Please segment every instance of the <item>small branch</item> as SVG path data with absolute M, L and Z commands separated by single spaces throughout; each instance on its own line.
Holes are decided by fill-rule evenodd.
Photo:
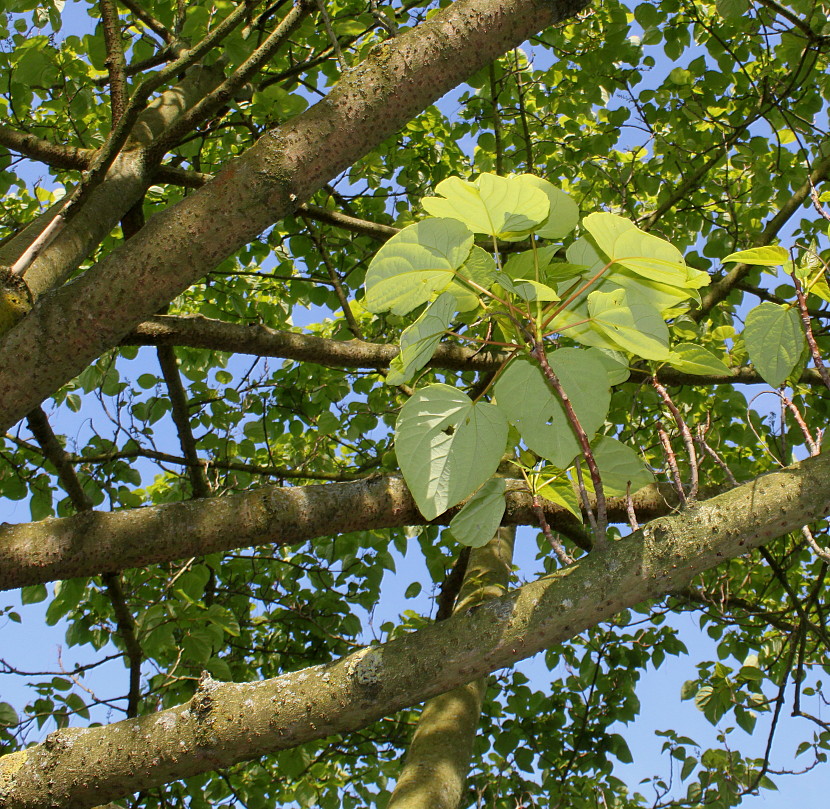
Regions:
M 112 121 L 114 125 L 124 112 L 128 101 L 128 93 L 126 81 L 126 63 L 124 55 L 120 22 L 114 0 L 99 0 L 99 5 L 106 50 L 107 55 L 105 61 L 108 72 L 110 93 Z
M 461 550 L 452 567 L 442 582 L 436 601 L 437 611 L 435 617 L 435 623 L 449 618 L 452 613 L 465 576 L 470 556 L 471 548 L 465 545 Z
M 608 548 L 607 533 L 607 505 L 600 474 L 587 435 L 579 421 L 572 404 L 560 381 L 548 362 L 544 349 L 544 345 L 539 341 L 534 341 L 533 348 L 530 356 L 536 360 L 545 378 L 550 386 L 556 393 L 562 404 L 569 422 L 575 433 L 590 473 L 595 495 L 596 507 L 596 521 L 594 526 L 595 534 L 595 545 L 598 550 L 604 550 Z
M 830 563 L 830 551 L 824 549 L 819 546 L 808 526 L 803 526 L 801 530 L 804 537 L 815 554 L 824 561 Z
M 672 447 L 668 434 L 664 428 L 662 422 L 658 421 L 656 427 L 673 480 L 675 489 L 684 508 L 688 505 L 675 454 Z
M 308 217 L 301 212 L 301 217 L 318 252 L 326 268 L 347 322 L 354 337 L 358 339 L 363 339 L 362 331 L 352 311 L 346 294 L 336 269 L 331 261 L 330 256 L 318 234 Z
M 39 407 L 27 415 L 27 425 L 40 446 L 44 455 L 56 469 L 60 482 L 78 513 L 92 510 L 93 503 L 85 491 L 73 465 L 71 457 L 65 450 L 54 433 L 44 411 Z M 134 619 L 127 606 L 120 580 L 120 573 L 107 573 L 102 576 L 115 614 L 119 632 L 124 643 L 129 669 L 129 680 L 127 717 L 137 716 L 140 697 L 140 678 L 143 653 L 136 637 Z
M 779 394 L 782 402 L 786 409 L 789 410 L 801 430 L 802 434 L 810 452 L 811 457 L 819 454 L 820 450 L 819 444 L 813 437 L 799 410 L 789 398 L 780 393 Z
M 699 466 L 692 435 L 687 424 L 666 389 L 658 380 L 655 375 L 652 379 L 652 385 L 672 415 L 683 439 L 687 451 L 690 468 L 690 487 L 687 500 L 695 501 L 699 488 Z
M 300 1 L 286 15 L 276 28 L 254 52 L 221 84 L 182 115 L 154 140 L 150 147 L 150 154 L 160 161 L 162 155 L 182 137 L 210 118 L 239 92 L 249 79 L 267 63 L 295 30 L 310 11 L 310 4 L 304 0 Z M 241 10 L 246 13 L 253 4 L 250 0 L 230 15 L 236 14 Z
M 809 313 L 807 309 L 807 301 L 800 281 L 794 272 L 791 275 L 794 283 L 799 311 L 804 332 L 810 350 L 814 365 L 826 387 L 830 390 L 830 375 L 821 357 L 821 354 L 813 333 L 811 321 Z
M 640 530 L 634 507 L 633 500 L 631 496 L 631 484 L 629 480 L 626 489 L 626 510 L 630 527 L 634 531 Z
M 176 40 L 173 34 L 160 22 L 151 15 L 136 2 L 133 0 L 119 0 L 123 6 L 129 10 L 133 15 L 164 41 L 168 45 L 173 44 Z
M 157 350 L 158 359 L 168 391 L 171 404 L 171 414 L 176 427 L 182 452 L 186 460 L 193 496 L 199 498 L 210 497 L 211 491 L 205 472 L 206 462 L 199 459 L 196 442 L 191 428 L 189 408 L 186 394 L 179 371 L 174 348 L 161 345 Z
M 573 563 L 574 559 L 568 554 L 562 544 L 553 532 L 547 520 L 538 494 L 533 494 L 532 501 L 532 507 L 537 517 L 540 526 L 545 536 L 555 553 L 559 561 L 560 565 L 564 567 Z
M 702 425 L 698 425 L 696 440 L 698 444 L 714 461 L 722 470 L 731 486 L 736 488 L 739 484 L 731 470 L 718 453 L 705 441 L 705 429 Z

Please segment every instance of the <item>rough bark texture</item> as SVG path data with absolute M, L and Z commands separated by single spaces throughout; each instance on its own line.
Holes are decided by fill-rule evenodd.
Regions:
M 72 221 L 26 271 L 26 281 L 36 299 L 68 278 L 112 230 L 124 215 L 142 196 L 152 181 L 155 166 L 148 164 L 140 150 L 123 152 L 111 166 L 103 183 L 93 191 L 89 199 Z M 144 140 L 159 134 L 205 94 L 217 86 L 223 77 L 220 69 L 196 67 L 180 83 L 161 94 L 138 119 L 136 129 Z M 0 248 L 0 263 L 11 265 L 25 250 L 64 205 L 61 200 Z
M 402 769 L 386 809 L 457 809 L 462 799 L 482 706 L 487 686 L 487 678 L 483 677 L 428 700 L 424 705 Z M 478 605 L 502 595 L 509 581 L 515 536 L 515 527 L 501 527 L 492 540 L 483 547 L 472 550 L 454 614 L 461 614 Z
M 429 698 L 520 660 L 612 617 L 618 611 L 686 586 L 694 575 L 830 513 L 830 454 L 761 477 L 675 516 L 658 519 L 600 554 L 592 554 L 563 570 L 426 629 L 360 651 L 330 664 L 316 666 L 255 684 L 219 683 L 206 677 L 189 703 L 158 713 L 102 727 L 55 731 L 41 744 L 0 758 L 0 805 L 21 809 L 74 808 L 91 806 L 169 781 L 203 772 L 336 733 L 354 731 L 386 715 Z
M 0 589 L 109 572 L 254 545 L 295 543 L 325 535 L 425 523 L 401 477 L 380 476 L 360 481 L 298 487 L 268 486 L 221 497 L 114 512 L 89 512 L 70 517 L 25 524 L 0 526 Z M 669 487 L 651 486 L 634 496 L 635 507 L 642 520 L 669 512 L 676 500 Z M 536 524 L 528 494 L 516 491 L 508 494 L 505 524 Z M 547 502 L 549 523 L 572 525 L 575 518 L 559 506 Z M 626 521 L 625 503 L 621 498 L 610 502 L 610 512 L 617 521 Z M 456 511 L 452 509 L 435 522 L 448 522 Z
M 584 0 L 459 0 L 421 25 L 372 49 L 367 60 L 347 73 L 326 98 L 282 127 L 267 134 L 203 188 L 152 218 L 139 234 L 72 283 L 41 297 L 33 311 L 0 343 L 0 429 L 5 430 L 132 329 L 223 260 L 311 196 L 320 187 L 473 72 L 530 35 L 584 7 Z

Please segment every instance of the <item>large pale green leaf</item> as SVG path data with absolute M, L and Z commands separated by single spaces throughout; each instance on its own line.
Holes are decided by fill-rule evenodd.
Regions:
M 722 263 L 740 262 L 751 265 L 762 266 L 779 266 L 784 264 L 789 261 L 789 255 L 786 249 L 778 245 L 766 246 L 748 249 L 731 254 L 722 260 Z
M 679 304 L 690 299 L 698 299 L 697 289 L 709 284 L 710 280 L 707 273 L 686 266 L 684 278 L 677 285 L 654 281 L 636 273 L 619 264 L 615 264 L 607 270 L 603 276 L 591 286 L 589 291 L 599 291 L 608 292 L 619 288 L 623 288 L 644 298 L 661 313 L 673 309 Z M 591 238 L 580 238 L 568 247 L 566 255 L 569 262 L 587 267 L 584 276 L 586 280 L 596 274 L 607 262 L 606 257 L 602 255 Z
M 540 247 L 536 250 L 527 250 L 511 254 L 505 262 L 503 268 L 504 272 L 512 278 L 535 278 L 538 269 L 540 279 L 543 280 L 543 272 L 553 261 L 558 247 L 554 245 L 549 245 L 544 247 Z
M 420 317 L 410 326 L 404 330 L 401 336 L 401 353 L 392 360 L 386 382 L 391 385 L 399 385 L 408 382 L 417 371 L 424 367 L 431 358 L 443 334 L 448 327 L 456 308 L 456 297 L 449 291 L 443 293 L 427 307 Z
M 686 285 L 688 277 L 687 267 L 680 251 L 668 242 L 641 230 L 628 220 L 616 215 L 602 212 L 589 214 L 583 221 L 583 225 L 595 240 L 598 247 L 612 261 L 651 281 L 675 287 L 682 287 Z
M 566 468 L 580 451 L 580 446 L 557 394 L 548 384 L 537 364 L 526 358 L 520 358 L 512 361 L 496 383 L 494 390 L 496 403 L 518 430 L 528 448 L 560 468 Z M 564 348 L 548 354 L 548 361 L 559 379 L 573 406 L 582 428 L 590 438 L 604 422 L 610 402 L 610 389 L 604 363 L 592 349 Z
M 451 535 L 460 543 L 472 547 L 481 547 L 493 538 L 501 522 L 505 509 L 504 495 L 506 483 L 504 478 L 496 477 L 486 482 L 452 520 L 449 527 Z
M 668 327 L 657 309 L 638 296 L 630 295 L 624 290 L 620 289 L 609 293 L 597 291 L 588 295 L 588 310 L 593 328 L 602 332 L 622 349 L 645 359 L 656 360 L 666 360 L 669 356 L 669 334 Z
M 708 349 L 693 343 L 679 343 L 674 346 L 667 361 L 671 366 L 684 373 L 700 375 L 707 375 L 730 376 L 731 372 L 728 366 Z
M 462 392 L 447 385 L 435 384 L 417 391 L 403 406 L 397 420 L 395 436 L 397 457 L 403 475 L 422 514 L 428 519 L 433 519 L 471 494 L 495 472 L 506 446 L 508 427 L 506 418 L 498 408 L 488 403 L 475 404 Z
M 655 480 L 653 474 L 636 451 L 630 447 L 611 437 L 602 436 L 592 445 L 592 451 L 599 470 L 605 494 L 612 496 L 625 496 L 629 482 L 632 494 Z M 590 486 L 590 476 L 585 475 L 586 483 Z
M 505 177 L 483 172 L 475 181 L 471 182 L 455 177 L 447 178 L 436 186 L 437 197 L 425 197 L 421 202 L 427 212 L 434 216 L 454 218 L 464 223 L 473 233 L 484 233 L 503 240 L 520 240 L 549 217 L 550 206 L 547 195 L 535 185 L 538 178 L 527 175 Z
M 545 193 L 549 202 L 549 214 L 546 222 L 534 231 L 536 235 L 548 239 L 560 239 L 569 234 L 575 228 L 579 221 L 579 209 L 573 198 L 546 180 L 532 175 L 523 175 L 527 180 Z
M 371 262 L 365 280 L 366 295 L 363 304 L 368 311 L 379 313 L 390 309 L 393 314 L 403 315 L 435 297 L 450 285 L 456 272 L 469 257 L 474 238 L 466 226 L 454 219 L 436 219 L 432 218 L 403 229 L 383 245 Z
M 742 335 L 751 360 L 760 375 L 774 388 L 782 385 L 798 362 L 804 348 L 805 340 L 798 313 L 794 309 L 769 302 L 764 302 L 750 311 L 746 317 L 744 330 Z

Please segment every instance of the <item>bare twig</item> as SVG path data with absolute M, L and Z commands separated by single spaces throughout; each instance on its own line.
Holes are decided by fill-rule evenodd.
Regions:
M 687 504 L 687 500 L 679 470 L 676 457 L 668 435 L 662 423 L 658 420 L 656 427 L 664 453 L 668 465 L 674 482 L 674 487 L 684 508 Z
M 546 518 L 542 507 L 540 498 L 538 494 L 533 494 L 532 501 L 532 507 L 541 528 L 545 536 L 555 553 L 560 563 L 563 567 L 573 563 L 574 559 L 568 554 L 562 544 L 553 532 Z
M 830 375 L 821 357 L 821 354 L 813 333 L 809 312 L 807 310 L 807 301 L 800 281 L 794 272 L 791 275 L 794 283 L 799 311 L 805 336 L 810 350 L 814 365 L 826 387 L 830 390 Z
M 652 385 L 671 413 L 683 439 L 687 451 L 690 468 L 690 484 L 688 500 L 695 501 L 699 487 L 699 466 L 692 435 L 687 424 L 665 388 L 658 380 L 655 375 L 652 379 Z

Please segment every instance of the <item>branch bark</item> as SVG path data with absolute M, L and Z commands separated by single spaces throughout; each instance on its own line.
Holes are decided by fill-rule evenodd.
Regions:
M 365 61 L 345 75 L 325 99 L 284 126 L 270 132 L 204 187 L 152 218 L 135 238 L 109 255 L 74 282 L 42 297 L 28 316 L 0 343 L 0 429 L 7 429 L 100 354 L 228 256 L 289 213 L 332 178 L 401 127 L 408 120 L 476 70 L 537 31 L 580 10 L 584 0 L 458 0 L 419 26 L 374 47 Z
M 662 518 L 612 545 L 605 554 L 590 554 L 572 565 L 441 623 L 331 662 L 254 684 L 220 683 L 204 676 L 190 702 L 152 715 L 101 727 L 54 731 L 43 743 L 0 758 L 0 802 L 16 809 L 78 808 L 92 806 L 176 779 L 212 770 L 334 734 L 357 730 L 384 716 L 444 692 L 538 652 L 645 600 L 686 588 L 695 575 L 830 513 L 830 456 L 818 456 L 782 471 L 772 473 L 697 505 L 680 515 Z
M 297 543 L 318 537 L 353 531 L 426 524 L 402 479 L 396 476 L 379 476 L 353 482 L 289 487 L 269 486 L 219 497 L 116 512 L 88 512 L 70 517 L 24 524 L 0 526 L 0 590 L 61 579 L 92 575 L 256 545 Z M 635 508 L 643 520 L 669 513 L 678 503 L 670 486 L 649 486 L 634 495 Z M 537 524 L 530 496 L 521 490 L 508 493 L 504 524 Z M 561 522 L 568 526 L 575 520 L 566 509 L 545 501 L 546 516 L 554 529 Z M 616 521 L 626 521 L 624 497 L 609 500 L 609 515 Z M 443 514 L 436 523 L 447 523 L 457 509 Z M 513 480 L 514 489 L 524 485 Z
M 120 341 L 125 345 L 156 346 L 180 346 L 297 360 L 335 368 L 385 369 L 399 352 L 398 345 L 373 343 L 360 340 L 341 341 L 300 333 L 276 330 L 261 324 L 239 324 L 192 315 L 152 317 L 140 324 Z M 480 352 L 454 344 L 441 344 L 428 364 L 432 368 L 489 372 L 497 370 L 508 356 L 503 353 Z M 656 375 L 661 384 L 675 385 L 765 384 L 764 380 L 749 367 L 737 369 L 730 376 L 703 376 L 684 373 L 663 366 Z M 806 369 L 799 380 L 804 384 L 823 385 L 821 377 L 814 369 Z M 649 372 L 633 370 L 630 381 L 647 384 L 652 379 Z

